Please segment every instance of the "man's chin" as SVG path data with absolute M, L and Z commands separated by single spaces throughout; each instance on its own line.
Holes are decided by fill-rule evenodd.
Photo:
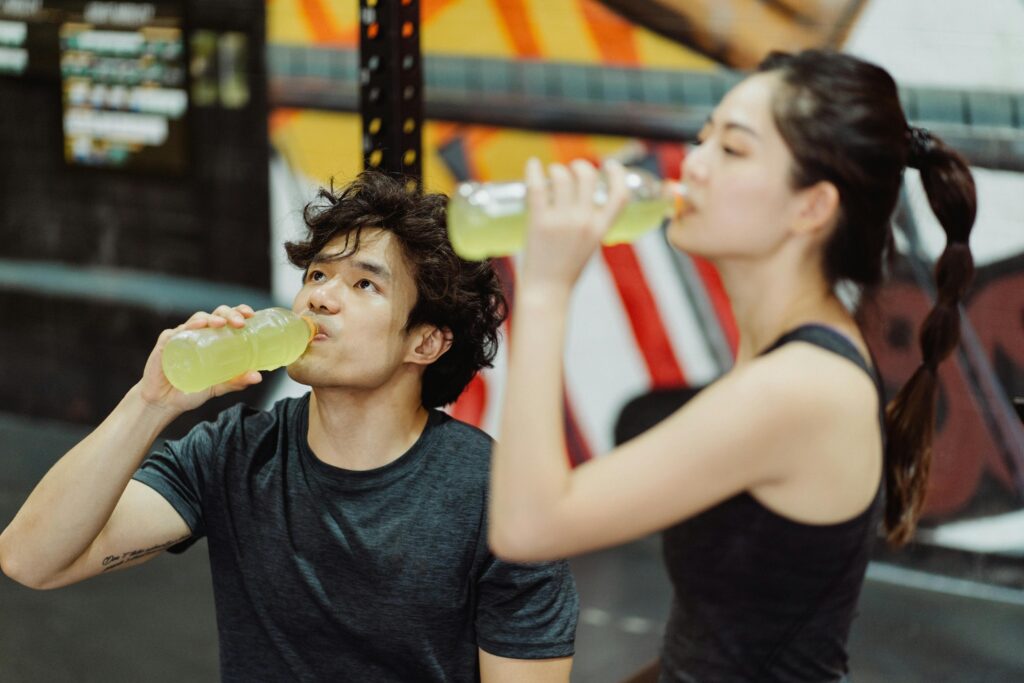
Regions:
M 290 379 L 291 379 L 297 383 L 308 386 L 312 386 L 313 382 L 313 373 L 298 363 L 294 363 L 286 367 L 286 371 Z

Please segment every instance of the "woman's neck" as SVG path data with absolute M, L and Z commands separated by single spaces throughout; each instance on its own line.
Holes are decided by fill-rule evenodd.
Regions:
M 834 325 L 848 331 L 853 324 L 852 318 L 829 286 L 818 267 L 807 264 L 800 267 L 779 267 L 778 263 L 766 262 L 761 263 L 722 261 L 715 263 L 730 300 L 740 339 L 736 360 L 738 364 L 749 361 L 788 331 L 804 323 L 817 322 Z

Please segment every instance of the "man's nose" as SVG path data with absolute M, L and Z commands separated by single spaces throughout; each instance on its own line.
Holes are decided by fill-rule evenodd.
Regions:
M 315 288 L 311 293 L 308 300 L 308 306 L 311 311 L 322 313 L 337 313 L 341 307 L 341 298 L 337 280 L 331 280 Z

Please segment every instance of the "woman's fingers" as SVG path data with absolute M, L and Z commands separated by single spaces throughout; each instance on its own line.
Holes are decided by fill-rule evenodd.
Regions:
M 549 166 L 546 173 L 539 159 L 532 158 L 527 162 L 525 174 L 528 210 L 534 215 L 548 217 L 561 226 L 568 227 L 581 223 L 590 223 L 595 216 L 614 218 L 629 199 L 625 167 L 614 159 L 603 166 L 607 184 L 607 200 L 600 209 L 595 202 L 600 176 L 599 172 L 590 162 L 578 159 L 570 162 L 569 166 L 555 163 Z
M 592 213 L 598 179 L 598 173 L 596 169 L 590 162 L 583 160 L 576 160 L 571 163 L 570 167 L 576 179 L 576 190 L 575 201 L 577 206 L 586 214 Z
M 545 169 L 537 159 L 529 159 L 526 169 L 527 205 L 530 217 L 530 230 L 549 235 L 543 240 L 566 239 L 580 239 L 582 248 L 606 234 L 630 197 L 625 166 L 616 161 L 607 162 L 603 168 L 603 176 L 593 164 L 585 160 L 575 160 L 566 165 L 552 164 Z M 603 199 L 597 196 L 603 181 L 605 190 Z
M 551 189 L 553 208 L 557 211 L 570 211 L 575 197 L 574 182 L 573 176 L 565 166 L 561 164 L 552 164 L 549 168 L 552 190 Z
M 547 189 L 546 180 L 542 164 L 536 157 L 531 157 L 527 162 L 525 172 L 525 179 L 527 191 L 527 204 L 529 212 L 533 215 L 539 215 L 548 205 Z
M 600 243 L 601 238 L 608 226 L 596 196 L 600 178 L 598 171 L 591 163 L 581 160 L 571 162 L 567 165 L 551 164 L 546 171 L 538 160 L 532 158 L 526 166 L 527 205 L 529 216 L 529 227 L 522 272 L 524 281 L 541 282 L 560 287 L 571 287 Z
M 627 183 L 625 167 L 616 160 L 608 160 L 603 167 L 608 185 L 608 199 L 602 210 L 603 223 L 609 227 L 630 199 L 630 193 Z

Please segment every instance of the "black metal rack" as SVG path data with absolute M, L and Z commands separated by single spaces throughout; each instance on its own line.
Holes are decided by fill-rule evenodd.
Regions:
M 423 73 L 419 34 L 420 28 L 420 0 L 360 0 L 359 97 L 359 109 L 362 121 L 364 166 L 405 178 L 417 188 L 421 183 L 422 173 Z

